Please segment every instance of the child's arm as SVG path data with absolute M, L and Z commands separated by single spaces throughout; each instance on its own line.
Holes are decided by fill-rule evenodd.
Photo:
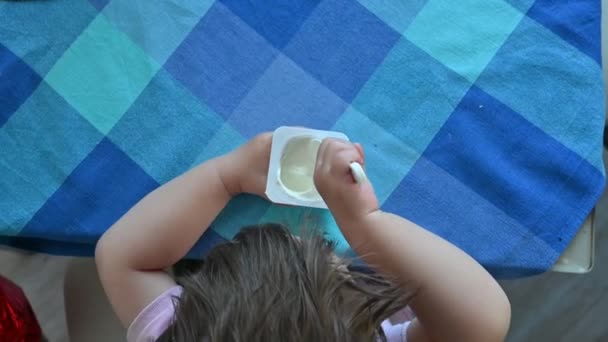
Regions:
M 418 290 L 410 304 L 417 317 L 408 330 L 409 340 L 414 342 L 431 341 L 450 341 L 483 342 L 502 341 L 505 337 L 510 322 L 510 307 L 507 297 L 492 277 L 473 259 L 457 247 L 401 217 L 380 211 L 371 183 L 356 184 L 349 172 L 349 164 L 353 161 L 363 162 L 363 153 L 360 146 L 337 140 L 326 140 L 320 147 L 315 175 L 315 184 L 331 210 L 343 233 L 356 252 L 364 258 L 367 263 L 378 267 L 385 273 L 395 277 L 404 284 Z
M 233 195 L 243 192 L 263 195 L 266 181 L 271 138 L 271 134 L 265 134 L 257 137 L 247 144 L 228 154 L 206 162 L 167 183 L 149 194 L 133 207 L 102 236 L 96 247 L 95 257 L 101 281 L 115 311 L 124 325 L 128 326 L 142 309 L 163 292 L 176 284 L 164 270 L 182 258 L 190 249 L 224 207 Z

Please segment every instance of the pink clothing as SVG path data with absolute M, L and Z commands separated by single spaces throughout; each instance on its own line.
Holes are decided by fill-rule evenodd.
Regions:
M 138 315 L 128 328 L 127 337 L 127 342 L 154 342 L 166 331 L 172 322 L 174 315 L 173 297 L 179 297 L 183 289 L 179 286 L 175 286 L 164 292 L 145 308 Z M 389 320 L 385 320 L 381 325 L 386 335 L 389 342 L 406 342 L 406 331 L 410 321 L 400 324 L 392 324 Z
M 127 342 L 155 342 L 168 328 L 172 322 L 174 311 L 173 297 L 179 297 L 182 292 L 182 286 L 174 286 L 164 292 L 142 310 L 130 325 L 127 332 Z

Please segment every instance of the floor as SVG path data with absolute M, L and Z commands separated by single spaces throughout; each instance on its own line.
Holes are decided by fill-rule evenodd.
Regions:
M 68 341 L 64 312 L 63 293 L 63 277 L 69 258 L 65 257 L 49 256 L 48 255 L 0 250 L 0 274 L 10 279 L 22 287 L 29 299 L 46 336 L 50 342 L 59 342 Z
M 556 273 L 548 273 L 527 279 L 502 281 L 501 284 L 508 295 L 512 305 L 512 323 L 508 341 L 574 341 L 579 342 L 608 341 L 608 326 L 605 321 L 608 313 L 608 193 L 606 191 L 596 207 L 596 243 L 595 266 L 590 273 L 583 275 L 576 275 Z M 604 160 L 608 157 L 605 153 Z

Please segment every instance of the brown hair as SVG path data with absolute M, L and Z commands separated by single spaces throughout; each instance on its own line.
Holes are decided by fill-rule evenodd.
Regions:
M 219 342 L 228 341 L 313 341 L 317 342 L 364 341 L 386 340 L 380 325 L 383 320 L 407 305 L 412 295 L 375 273 L 349 270 L 350 262 L 335 258 L 334 245 L 317 234 L 301 239 L 295 237 L 283 226 L 275 224 L 265 224 L 258 226 L 244 228 L 232 241 L 216 246 L 196 269 L 177 279 L 184 289 L 182 295 L 175 299 L 176 308 L 174 322 L 158 341 L 205 341 Z

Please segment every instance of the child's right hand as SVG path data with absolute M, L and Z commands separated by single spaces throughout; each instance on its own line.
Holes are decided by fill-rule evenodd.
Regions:
M 344 222 L 362 219 L 369 214 L 378 210 L 379 205 L 372 186 L 369 181 L 360 184 L 356 183 L 350 170 L 350 164 L 355 161 L 364 166 L 364 154 L 361 145 L 338 139 L 324 139 L 318 151 L 314 177 L 315 186 L 338 222 Z
M 407 328 L 407 341 L 503 341 L 507 333 L 510 319 L 510 306 L 507 297 L 500 287 L 485 270 L 464 252 L 440 237 L 399 216 L 379 211 L 377 200 L 370 182 L 356 183 L 350 171 L 350 162 L 357 162 L 363 165 L 364 155 L 361 146 L 340 140 L 327 139 L 320 145 L 314 177 L 315 185 L 331 211 L 343 234 L 352 248 L 369 265 L 406 287 L 406 292 L 414 293 L 410 305 L 417 316 Z

